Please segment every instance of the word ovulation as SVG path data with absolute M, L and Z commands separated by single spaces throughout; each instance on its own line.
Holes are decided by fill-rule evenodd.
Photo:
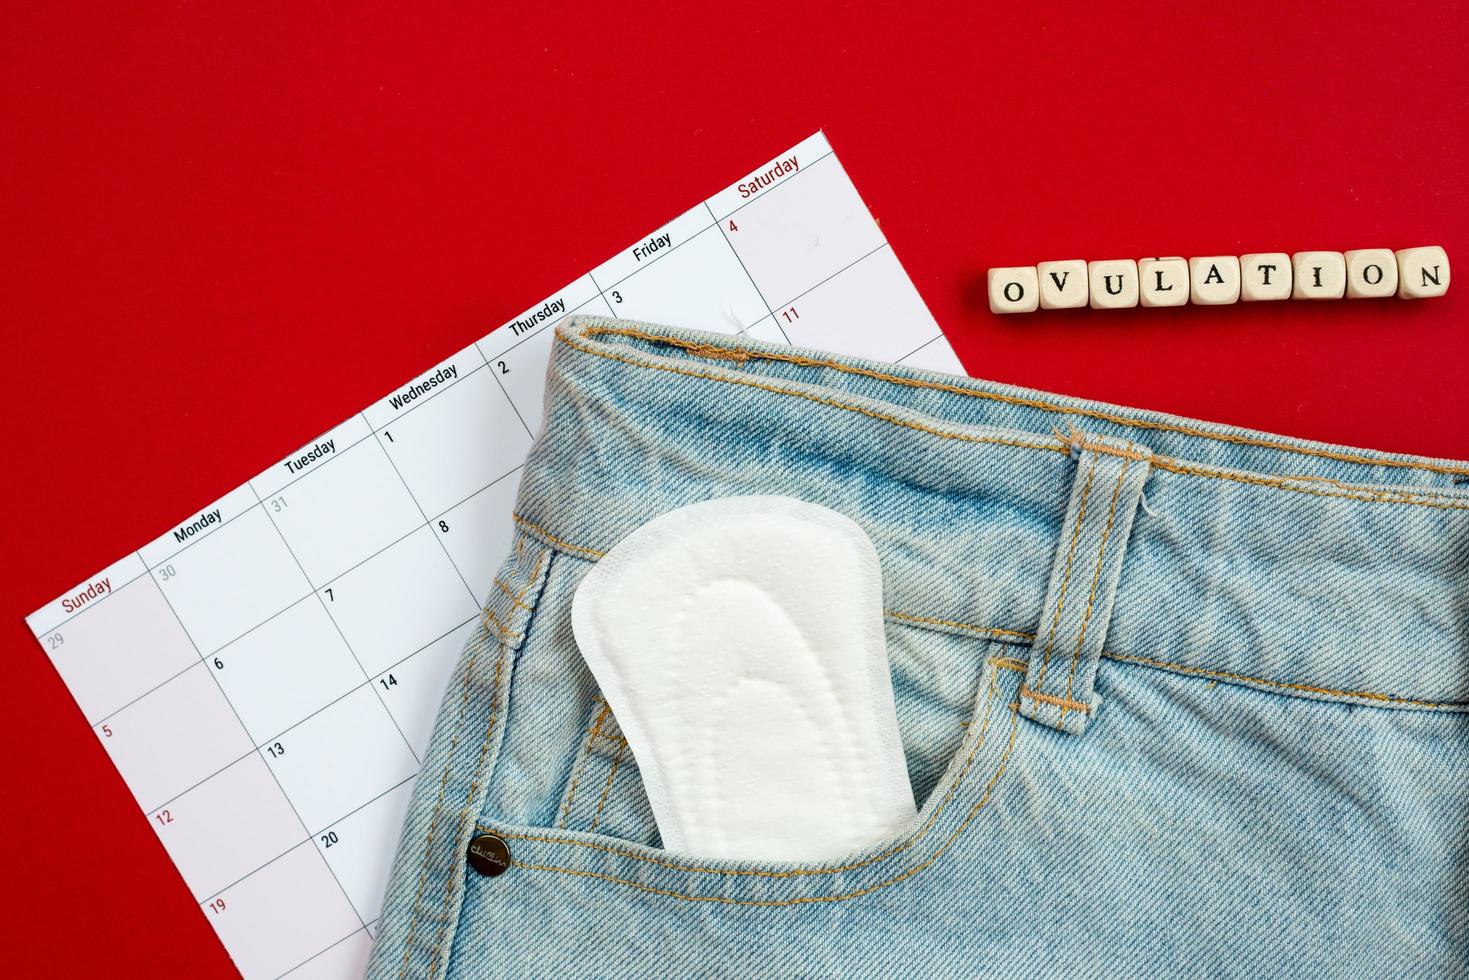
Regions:
M 1366 299 L 1388 297 L 1415 299 L 1442 296 L 1449 289 L 1450 269 L 1445 250 L 1437 245 L 1397 250 L 1365 249 L 1342 252 L 1253 253 L 1240 256 L 1166 257 L 1088 261 L 1079 259 L 1044 262 L 1034 266 L 989 268 L 988 295 L 991 312 L 998 314 L 1025 313 L 1040 309 L 1157 307 L 1231 304 L 1242 301 Z

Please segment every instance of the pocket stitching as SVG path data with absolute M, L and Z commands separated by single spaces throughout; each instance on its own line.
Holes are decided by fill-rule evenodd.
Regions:
M 602 707 L 586 731 L 580 758 L 571 780 L 566 800 L 562 806 L 559 823 L 559 829 L 566 829 L 571 809 L 577 794 L 579 781 L 588 761 L 594 741 L 602 734 L 601 728 L 611 710 L 610 705 L 604 701 Z
M 781 878 L 840 873 L 855 870 L 888 860 L 912 848 L 924 839 L 964 784 L 980 749 L 986 744 L 995 696 L 999 693 L 996 681 L 998 675 L 992 672 L 989 679 L 989 689 L 979 733 L 960 772 L 933 813 L 911 837 L 886 851 L 860 861 L 844 865 L 827 867 L 801 867 L 779 871 L 719 868 L 689 865 L 596 842 L 544 835 L 511 832 L 489 828 L 484 829 L 505 839 L 582 847 L 682 872 L 703 873 L 737 877 Z M 989 787 L 1004 769 L 1015 742 L 1014 721 L 1012 717 L 1012 736 Z M 1016 669 L 1009 664 L 990 657 L 986 664 L 998 669 Z M 573 871 L 549 866 L 536 866 L 513 861 L 516 865 L 539 870 Z M 964 820 L 956 834 L 973 818 L 976 809 Z M 939 854 L 952 843 L 952 837 L 941 845 Z M 1011 705 L 1012 713 L 1018 712 L 1018 702 Z
M 790 899 L 774 900 L 739 899 L 716 895 L 693 895 L 669 889 L 665 889 L 598 872 L 512 861 L 514 865 L 530 870 L 562 873 L 580 877 L 588 877 L 628 886 L 646 892 L 686 901 L 762 907 L 777 907 L 841 901 L 861 897 L 910 878 L 932 866 L 960 836 L 967 827 L 991 800 L 994 789 L 1007 767 L 1018 736 L 1018 701 L 1010 704 L 1012 724 L 1008 743 L 980 799 L 950 836 L 927 858 L 903 872 L 881 882 L 849 892 L 835 895 L 798 896 Z M 891 857 L 915 843 L 916 838 L 900 848 L 853 866 L 858 867 Z M 725 874 L 740 873 L 724 869 L 682 868 L 686 871 L 710 870 Z M 766 872 L 770 876 L 792 875 L 799 872 Z M 626 854 L 638 860 L 651 860 L 643 856 Z M 565 841 L 586 846 L 595 846 L 584 842 Z M 821 873 L 845 869 L 823 869 Z

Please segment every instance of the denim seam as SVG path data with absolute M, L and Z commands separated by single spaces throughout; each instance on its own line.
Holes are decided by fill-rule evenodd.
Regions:
M 1058 591 L 1057 602 L 1053 612 L 1049 634 L 1037 678 L 1037 686 L 1043 685 L 1051 653 L 1054 647 L 1058 624 L 1063 612 L 1076 551 L 1085 520 L 1086 511 L 1095 474 L 1096 460 L 1094 455 L 1090 460 L 1077 515 L 1073 523 L 1073 531 L 1069 545 L 1063 577 Z
M 1469 702 L 1435 701 L 1408 698 L 1373 692 L 1343 690 L 1241 674 L 1103 650 L 1101 657 L 1122 662 L 1133 662 L 1173 672 L 1236 681 L 1310 693 L 1420 708 L 1462 710 L 1469 708 Z M 928 624 L 973 632 L 985 636 L 1003 636 L 1011 639 L 996 638 L 994 642 L 1025 646 L 1034 639 L 1034 634 L 939 619 L 935 619 L 886 610 L 884 616 L 917 624 Z M 1013 660 L 1009 662 L 1023 665 L 1023 661 Z
M 480 650 L 476 649 L 465 669 L 461 702 L 454 730 L 446 753 L 447 757 L 424 848 L 423 866 L 416 891 L 399 974 L 399 980 L 406 976 L 415 942 L 418 924 L 422 911 L 422 903 L 439 822 L 442 815 L 448 779 L 455 753 L 463 728 L 474 673 L 479 661 Z M 489 729 L 492 730 L 497 715 L 499 687 L 502 667 L 509 645 L 502 634 L 497 652 L 495 679 L 493 685 Z M 526 586 L 519 595 L 522 600 L 538 578 L 545 554 L 538 556 Z M 444 906 L 447 910 L 450 889 L 446 886 Z M 461 828 L 464 814 L 468 806 L 460 814 Z M 485 755 L 482 747 L 481 758 Z
M 493 610 L 487 607 L 482 618 L 482 622 L 485 627 L 495 633 L 500 641 L 509 645 L 515 645 L 523 638 L 523 634 L 512 633 L 499 619 L 495 614 Z
M 457 842 L 462 834 L 468 813 L 478 795 L 480 783 L 484 776 L 488 753 L 497 719 L 500 685 L 508 646 L 502 644 L 496 660 L 494 679 L 491 691 L 491 710 L 476 766 L 476 774 L 466 795 L 466 800 L 457 817 L 453 839 Z M 462 874 L 450 875 L 445 887 L 443 903 L 436 917 L 438 924 L 430 949 L 436 951 L 441 949 L 450 916 L 449 909 L 456 882 L 462 888 Z M 438 970 L 431 962 L 429 973 L 430 980 Z
M 911 878 L 930 867 L 948 850 L 992 799 L 994 789 L 1006 770 L 1012 753 L 1017 743 L 1019 704 L 1011 703 L 1012 723 L 1009 740 L 981 797 L 949 837 L 945 839 L 933 853 L 919 863 L 888 879 L 854 891 L 833 895 L 810 895 L 781 900 L 739 899 L 716 895 L 694 895 L 657 887 L 607 874 L 577 869 L 512 861 L 513 865 L 529 870 L 561 873 L 581 877 L 587 877 L 627 886 L 649 893 L 697 903 L 703 902 L 758 907 L 781 907 L 842 901 L 861 897 Z
M 625 739 L 618 747 L 613 757 L 604 788 L 589 828 L 589 832 L 595 832 L 602 816 L 619 768 L 628 747 Z
M 581 775 L 586 766 L 594 739 L 601 734 L 601 727 L 611 709 L 609 704 L 603 701 L 603 706 L 588 726 L 582 745 L 582 751 L 570 783 L 567 798 L 562 807 L 559 826 L 565 830 L 576 795 Z
M 494 580 L 494 584 L 507 596 L 514 607 L 529 611 L 530 607 L 521 600 L 512 589 L 497 576 Z
M 1108 518 L 1102 534 L 1088 601 L 1080 627 L 1077 643 L 1071 661 L 1065 693 L 1062 699 L 1060 722 L 1064 723 L 1069 704 L 1077 704 L 1072 699 L 1074 683 L 1091 617 L 1094 611 L 1098 585 L 1102 576 L 1108 542 L 1115 523 L 1119 498 L 1128 470 L 1135 458 L 1129 454 L 1123 454 L 1125 458 L 1115 485 L 1110 505 Z
M 428 879 L 434 843 L 446 793 L 448 776 L 451 770 L 453 757 L 463 730 L 463 724 L 469 699 L 471 677 L 478 663 L 480 652 L 477 648 L 466 667 L 459 711 L 447 751 L 448 759 L 445 764 L 427 835 L 419 880 L 414 899 L 399 975 L 399 980 L 406 976 L 416 936 L 417 925 L 421 912 L 421 903 Z
M 993 701 L 998 690 L 993 673 L 990 678 L 980 730 L 960 772 L 932 814 L 907 840 L 879 854 L 847 865 L 827 867 L 799 867 L 781 871 L 717 868 L 689 865 L 595 842 L 560 837 L 489 830 L 502 838 L 583 847 L 678 871 L 739 877 L 782 878 L 844 873 L 885 861 L 909 850 L 925 838 L 964 783 L 981 748 L 985 745 L 992 716 Z
M 1422 708 L 1463 710 L 1469 707 L 1469 702 L 1442 702 L 1408 698 L 1375 692 L 1343 690 L 1264 678 L 1143 657 L 1104 651 L 1103 656 L 1121 662 L 1130 662 L 1181 673 L 1219 679 L 1233 680 L 1308 693 L 1370 701 L 1390 705 L 1400 705 Z
M 588 338 L 604 334 L 627 337 L 681 348 L 702 357 L 742 361 L 751 358 L 791 363 L 801 366 L 826 368 L 906 386 L 936 390 L 1063 414 L 1079 415 L 1134 428 L 1172 432 L 1237 445 L 1252 446 L 1363 465 L 1421 470 L 1446 475 L 1469 475 L 1469 468 L 1386 458 L 1377 458 L 1330 450 L 1301 447 L 1241 434 L 1215 433 L 1192 427 L 1150 420 L 1141 420 L 1093 409 L 1052 404 L 1044 401 L 890 374 L 836 361 L 768 351 L 734 350 L 633 329 L 589 326 L 583 330 Z
M 1034 634 L 998 628 L 985 627 L 954 621 L 914 615 L 885 609 L 884 616 L 913 624 L 929 625 L 948 627 L 972 632 L 993 638 L 1000 642 L 1029 643 L 1034 640 Z
M 627 364 L 631 366 L 760 389 L 776 394 L 800 398 L 948 439 L 974 443 L 1003 445 L 1020 448 L 1069 453 L 1068 443 L 1047 444 L 980 436 L 938 429 L 895 416 L 806 392 L 765 384 L 749 379 L 682 369 L 670 364 L 655 364 L 584 346 L 558 332 L 557 340 L 582 353 Z M 1469 501 L 1459 496 L 1432 498 L 1436 490 L 1377 490 L 1345 484 L 1337 484 L 1344 492 L 1332 492 L 1294 485 L 1291 480 L 1312 481 L 1320 478 L 1307 476 L 1278 478 L 1210 469 L 1161 456 L 1153 456 L 1153 467 L 1180 474 L 1224 480 L 1313 496 L 1449 510 L 1469 510 Z M 1375 465 L 1398 465 L 1410 468 L 1429 469 L 1400 461 L 1342 457 L 1344 461 Z M 1273 443 L 1264 443 L 1266 447 L 1287 451 L 1304 451 Z M 1443 473 L 1469 473 L 1465 470 L 1439 469 Z M 1322 452 L 1305 453 L 1337 458 Z
M 516 512 L 512 516 L 515 523 L 524 528 L 535 533 L 551 545 L 584 555 L 600 558 L 605 556 L 605 552 L 577 545 L 559 538 L 540 525 L 531 521 Z
M 558 334 L 558 338 L 562 343 L 584 353 L 638 367 L 754 388 L 776 394 L 797 397 L 820 404 L 852 412 L 947 439 L 982 444 L 992 444 L 1069 454 L 1069 447 L 1059 443 L 1046 443 L 995 436 L 983 436 L 932 427 L 904 418 L 835 399 L 829 399 L 813 393 L 797 391 L 743 377 L 730 377 L 683 369 L 668 364 L 653 364 L 582 346 L 566 337 Z

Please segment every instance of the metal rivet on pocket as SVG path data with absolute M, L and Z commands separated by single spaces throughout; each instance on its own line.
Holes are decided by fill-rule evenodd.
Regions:
M 468 847 L 468 862 L 479 874 L 489 877 L 494 877 L 503 873 L 510 866 L 510 852 L 507 844 L 502 838 L 489 834 L 481 834 L 473 838 Z

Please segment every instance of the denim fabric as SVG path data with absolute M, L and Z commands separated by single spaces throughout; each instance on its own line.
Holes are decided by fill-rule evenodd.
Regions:
M 530 455 L 517 502 L 517 540 L 450 683 L 397 855 L 369 975 L 379 978 L 513 976 L 1465 976 L 1469 964 L 1469 464 L 1346 449 L 791 348 L 612 320 L 578 319 L 559 325 L 546 393 L 546 424 Z M 786 494 L 842 511 L 866 529 L 881 556 L 896 707 L 920 814 L 899 836 L 839 860 L 807 865 L 705 861 L 662 850 L 633 759 L 576 648 L 569 621 L 573 590 L 599 556 L 653 516 L 696 500 L 739 494 Z M 475 833 L 497 833 L 512 853 L 506 873 L 486 878 L 466 866 L 466 846 Z

